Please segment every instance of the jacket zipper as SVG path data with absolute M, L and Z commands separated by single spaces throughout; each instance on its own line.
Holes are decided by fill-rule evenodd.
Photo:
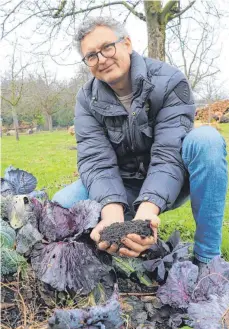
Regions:
M 126 121 L 126 126 L 127 132 L 128 142 L 130 146 L 132 151 L 134 152 L 134 146 L 132 142 L 131 134 L 130 129 L 130 124 L 129 115 Z
M 131 114 L 128 119 L 129 119 L 129 123 L 130 131 L 132 127 L 132 132 L 131 130 L 130 135 L 132 148 L 133 153 L 135 151 L 134 134 L 134 124 L 135 120 L 134 119 L 136 114 L 135 112 L 131 112 Z M 141 94 L 143 87 L 143 81 L 142 79 L 140 87 L 138 91 L 135 95 L 135 96 L 132 100 L 131 105 L 137 97 Z M 137 160 L 137 157 L 136 158 Z M 137 162 L 138 164 L 138 161 Z

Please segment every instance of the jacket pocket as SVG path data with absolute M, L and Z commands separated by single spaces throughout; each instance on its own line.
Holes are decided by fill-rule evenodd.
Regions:
M 117 149 L 122 142 L 124 138 L 123 132 L 119 130 L 112 130 L 108 129 L 107 134 L 108 132 L 108 138 L 113 146 L 114 149 Z
M 154 137 L 153 136 L 153 128 L 149 126 L 147 125 L 149 124 L 145 125 L 144 125 L 140 127 L 141 132 L 146 136 L 150 138 Z
M 143 151 L 144 152 L 148 152 L 152 145 L 153 141 L 153 128 L 148 125 L 148 123 L 144 125 L 143 124 L 140 128 L 139 126 L 139 132 L 138 137 L 136 133 L 135 136 L 136 142 L 138 139 L 138 146 L 139 150 Z

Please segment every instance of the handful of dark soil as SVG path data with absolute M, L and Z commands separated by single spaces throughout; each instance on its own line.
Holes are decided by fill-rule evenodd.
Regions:
M 129 234 L 134 234 L 132 233 L 139 235 L 143 238 L 153 236 L 153 232 L 150 225 L 150 220 L 136 220 L 132 221 L 127 221 L 123 223 L 114 223 L 104 229 L 100 234 L 100 241 L 107 241 L 110 245 L 114 243 L 118 245 L 119 248 L 123 246 L 124 246 L 121 242 L 122 238 L 126 237 Z

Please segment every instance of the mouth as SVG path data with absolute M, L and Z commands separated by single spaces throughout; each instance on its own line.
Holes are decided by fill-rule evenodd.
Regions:
M 115 64 L 111 64 L 111 65 L 99 71 L 102 72 L 103 72 L 108 70 Z

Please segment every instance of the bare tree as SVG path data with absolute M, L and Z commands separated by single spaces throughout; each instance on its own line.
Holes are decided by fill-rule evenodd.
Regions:
M 222 81 L 220 82 L 216 80 L 214 76 L 210 76 L 205 82 L 205 83 L 200 85 L 198 89 L 195 91 L 198 96 L 198 97 L 203 103 L 210 104 L 216 101 L 226 99 L 228 98 L 228 95 L 224 88 L 224 86 L 227 81 Z
M 164 1 L 153 1 L 131 0 L 126 1 L 102 0 L 60 0 L 43 0 L 42 2 L 35 0 L 32 2 L 28 0 L 14 0 L 8 1 L 0 8 L 0 15 L 2 31 L 2 38 L 8 38 L 13 31 L 20 33 L 20 28 L 25 25 L 30 21 L 34 22 L 34 29 L 30 26 L 29 33 L 23 37 L 28 39 L 31 32 L 39 37 L 39 41 L 35 41 L 31 40 L 31 46 L 27 52 L 43 55 L 49 55 L 56 64 L 69 65 L 76 65 L 76 61 L 66 64 L 65 58 L 68 58 L 72 51 L 72 39 L 79 24 L 89 15 L 93 12 L 94 15 L 106 15 L 109 13 L 113 16 L 119 15 L 119 19 L 125 23 L 131 15 L 146 23 L 148 38 L 148 56 L 162 60 L 166 59 L 172 64 L 180 68 L 187 76 L 194 90 L 210 76 L 214 75 L 219 71 L 216 65 L 216 60 L 220 53 L 212 54 L 212 48 L 214 47 L 216 35 L 215 28 L 205 17 L 215 17 L 218 22 L 222 15 L 227 15 L 224 7 L 222 12 L 217 7 L 217 1 L 210 0 L 202 3 L 201 10 L 200 5 L 196 0 L 188 0 L 188 2 L 168 0 L 164 5 Z M 198 33 L 193 32 L 192 25 L 194 21 L 199 27 Z M 178 46 L 173 52 L 171 49 L 171 44 L 175 41 Z M 174 53 L 180 53 L 179 57 L 174 57 Z M 54 45 L 58 43 L 58 53 Z M 188 20 L 189 22 L 187 30 L 185 30 Z
M 163 6 L 163 1 L 144 1 L 144 4 L 146 19 L 148 35 L 148 56 L 165 61 L 165 50 L 166 28 L 168 23 L 177 18 L 181 16 L 193 6 L 196 0 L 188 2 L 190 3 L 185 7 L 181 9 L 180 1 L 169 1 Z
M 80 21 L 93 11 L 100 11 L 101 16 L 106 8 L 122 8 L 125 23 L 130 14 L 135 16 L 141 20 L 146 22 L 148 33 L 148 52 L 150 57 L 164 60 L 165 56 L 165 33 L 167 24 L 171 21 L 181 16 L 193 6 L 196 0 L 190 1 L 185 7 L 181 6 L 180 1 L 168 1 L 163 7 L 163 1 L 141 1 L 137 0 L 125 1 L 114 1 L 94 0 L 80 1 L 74 0 L 70 1 L 66 0 L 57 1 L 45 0 L 41 2 L 37 0 L 32 2 L 28 0 L 17 0 L 10 2 L 6 2 L 5 6 L 1 6 L 2 28 L 2 37 L 6 37 L 12 32 L 32 19 L 37 19 L 36 31 L 41 32 L 46 35 L 47 41 L 56 39 L 61 31 L 69 36 L 73 36 L 76 28 Z M 69 45 L 68 43 L 61 53 L 69 50 Z M 41 45 L 45 42 L 43 38 Z
M 55 75 L 47 70 L 46 66 L 42 62 L 42 73 L 37 74 L 37 77 L 32 79 L 30 87 L 32 91 L 30 96 L 28 97 L 33 99 L 31 101 L 36 103 L 36 108 L 38 107 L 40 111 L 44 114 L 46 122 L 45 123 L 45 128 L 52 132 L 53 126 L 53 116 L 65 108 L 70 108 L 74 109 L 75 99 L 76 94 L 79 88 L 90 78 L 90 74 L 88 70 L 82 65 L 79 66 L 74 81 L 71 81 L 70 85 L 67 83 L 58 81 L 56 75 Z
M 46 121 L 45 128 L 52 132 L 53 126 L 52 120 L 54 114 L 60 110 L 59 103 L 60 98 L 63 90 L 63 86 L 57 81 L 56 75 L 50 74 L 42 62 L 42 73 L 38 75 L 37 79 L 35 82 L 35 90 L 34 88 L 35 95 L 32 96 L 36 99 L 36 102 L 40 108 L 41 112 L 43 112 Z
M 17 114 L 18 120 L 22 125 L 24 127 L 30 125 L 31 127 L 35 125 L 41 126 L 45 126 L 45 129 L 50 130 L 52 129 L 53 121 L 60 126 L 65 126 L 71 123 L 74 117 L 74 109 L 76 94 L 80 88 L 91 76 L 85 65 L 79 65 L 77 70 L 74 75 L 74 77 L 69 81 L 59 81 L 52 73 L 48 71 L 44 64 L 42 64 L 42 72 L 34 72 L 26 75 L 23 80 L 23 91 L 21 95 L 20 101 L 17 105 Z M 9 125 L 11 121 L 11 105 L 3 100 L 1 113 L 3 121 L 6 125 Z M 9 98 L 11 82 L 10 75 L 6 78 L 2 80 L 2 89 L 4 92 L 4 96 Z M 18 86 L 21 81 L 17 81 L 17 86 Z
M 217 28 L 211 22 L 211 18 L 209 14 L 202 16 L 200 12 L 198 12 L 193 9 L 188 16 L 179 19 L 181 20 L 179 21 L 186 20 L 186 25 L 179 22 L 175 26 L 171 26 L 167 33 L 166 52 L 166 58 L 168 62 L 182 70 L 189 80 L 193 90 L 195 90 L 211 76 L 215 76 L 219 71 L 217 64 L 217 59 L 219 58 L 221 50 L 219 48 L 217 52 L 213 52 L 213 48 L 217 42 L 218 36 Z
M 17 44 L 17 40 L 14 45 L 13 50 L 12 56 L 10 60 L 10 69 L 8 82 L 6 81 L 2 86 L 1 99 L 2 97 L 3 102 L 6 102 L 10 106 L 12 114 L 13 122 L 14 127 L 15 131 L 16 140 L 20 141 L 19 140 L 19 128 L 17 111 L 17 107 L 21 99 L 23 90 L 24 79 L 24 75 L 25 71 L 29 64 L 22 64 L 22 60 L 21 57 L 17 58 L 16 52 Z

